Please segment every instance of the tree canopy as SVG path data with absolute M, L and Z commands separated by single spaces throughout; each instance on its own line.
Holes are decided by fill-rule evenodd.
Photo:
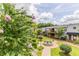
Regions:
M 39 23 L 38 26 L 38 28 L 46 27 L 53 26 L 55 24 L 49 23 Z

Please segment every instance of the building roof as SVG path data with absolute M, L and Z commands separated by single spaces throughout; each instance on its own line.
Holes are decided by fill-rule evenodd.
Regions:
M 77 35 L 78 34 L 79 36 L 79 32 L 67 32 L 67 34 Z

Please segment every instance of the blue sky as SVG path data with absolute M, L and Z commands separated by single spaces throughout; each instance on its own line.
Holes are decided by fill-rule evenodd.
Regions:
M 64 17 L 68 15 L 68 18 L 70 15 L 70 18 L 72 14 L 73 16 L 76 11 L 79 13 L 78 11 L 79 9 L 79 4 L 75 3 L 39 3 L 41 4 L 37 4 L 33 5 L 35 6 L 36 9 L 37 7 L 37 11 L 39 14 L 39 18 L 41 14 L 45 13 L 45 14 L 47 13 L 51 13 L 53 15 L 50 19 L 49 17 L 48 20 L 45 20 L 45 18 L 43 19 L 38 20 L 41 22 L 45 22 L 47 21 L 50 22 L 48 21 L 53 22 L 54 21 L 59 23 L 59 22 L 63 21 L 61 20 L 62 18 L 64 22 L 63 16 Z M 50 16 L 50 15 L 49 14 L 49 16 Z M 77 18 L 77 20 L 78 20 L 78 19 Z
M 37 4 L 31 3 L 24 3 L 20 4 L 17 4 L 18 7 L 15 8 L 24 7 L 28 14 L 34 14 L 34 15 L 36 18 L 36 20 L 35 20 L 37 23 L 42 22 L 44 23 L 49 22 L 57 24 L 61 24 L 64 23 L 62 24 L 67 23 L 78 23 L 79 21 L 79 3 L 35 3 Z

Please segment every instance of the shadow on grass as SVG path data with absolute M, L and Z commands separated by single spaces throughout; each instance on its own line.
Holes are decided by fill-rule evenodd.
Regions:
M 59 52 L 59 55 L 62 56 L 72 56 L 69 54 L 64 54 L 63 52 Z

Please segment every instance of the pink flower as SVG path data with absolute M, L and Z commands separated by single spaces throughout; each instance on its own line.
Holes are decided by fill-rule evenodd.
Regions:
M 35 16 L 32 16 L 32 19 L 35 19 Z
M 7 22 L 11 20 L 11 17 L 9 15 L 5 15 L 5 19 Z
M 33 14 L 32 17 L 32 22 L 36 22 L 36 18 Z
M 35 17 L 33 13 L 32 15 L 32 19 L 35 19 Z

